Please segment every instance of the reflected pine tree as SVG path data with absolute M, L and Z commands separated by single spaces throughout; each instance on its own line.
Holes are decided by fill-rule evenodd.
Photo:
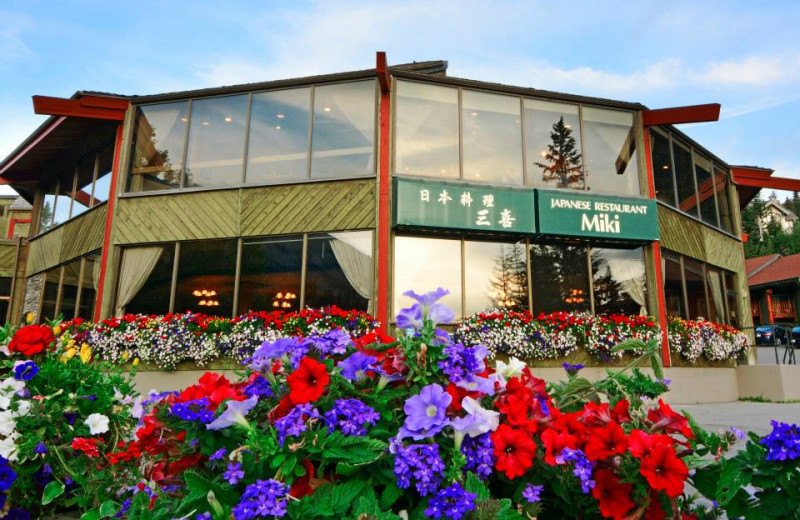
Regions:
M 51 205 L 49 201 L 45 201 L 42 207 L 40 218 L 40 224 L 39 233 L 45 232 L 53 227 L 52 222 L 52 218 L 53 214 Z
M 596 250 L 592 250 L 593 295 L 596 314 L 617 314 L 638 315 L 641 307 L 625 292 L 623 287 L 612 275 L 608 260 Z
M 563 116 L 554 124 L 550 135 L 551 139 L 547 152 L 543 152 L 542 158 L 547 162 L 538 162 L 534 164 L 542 169 L 542 179 L 545 183 L 555 181 L 558 188 L 583 188 L 584 177 L 583 172 L 582 157 L 578 150 L 577 143 L 570 126 L 565 124 Z
M 524 244 L 518 243 L 500 245 L 500 254 L 494 259 L 495 265 L 490 283 L 492 290 L 491 298 L 496 308 L 517 311 L 527 310 L 528 306 L 528 289 L 527 270 Z
M 530 255 L 533 298 L 533 310 L 534 314 L 542 312 L 547 313 L 559 311 L 588 311 L 590 306 L 588 266 L 586 256 L 586 248 L 582 246 L 568 245 L 564 246 L 532 244 Z

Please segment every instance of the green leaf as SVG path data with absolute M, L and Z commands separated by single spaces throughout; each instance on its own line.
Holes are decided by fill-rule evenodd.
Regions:
M 394 482 L 392 482 L 386 486 L 383 492 L 380 497 L 379 505 L 382 510 L 386 510 L 392 507 L 393 504 L 402 496 L 403 492 Z
M 64 493 L 65 488 L 64 484 L 58 481 L 52 481 L 45 487 L 41 501 L 42 505 L 46 505 L 50 503 L 58 497 Z
M 750 483 L 752 475 L 752 470 L 745 469 L 734 461 L 729 461 L 724 467 L 717 484 L 716 497 L 717 502 L 722 506 L 728 504 L 741 489 Z
M 80 518 L 80 520 L 99 520 L 101 517 L 99 511 L 96 509 L 91 509 L 83 514 Z
M 102 503 L 99 509 L 100 518 L 110 517 L 116 514 L 118 507 L 116 503 L 112 501 L 107 501 Z
M 662 368 L 662 361 L 660 355 L 651 355 L 650 358 L 651 366 L 655 377 L 659 380 L 663 380 L 664 376 Z
M 276 455 L 271 459 L 270 463 L 270 467 L 273 469 L 277 469 L 283 462 L 286 458 L 286 454 L 281 453 Z
M 629 339 L 618 344 L 611 348 L 611 352 L 627 351 L 636 350 L 647 350 L 647 346 L 642 340 L 638 339 Z
M 491 495 L 489 490 L 483 482 L 473 473 L 469 472 L 466 477 L 465 488 L 466 491 L 477 495 L 477 500 L 481 501 L 489 499 Z

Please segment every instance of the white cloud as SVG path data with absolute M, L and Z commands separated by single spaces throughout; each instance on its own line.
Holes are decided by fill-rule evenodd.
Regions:
M 771 55 L 752 55 L 735 59 L 710 63 L 707 71 L 693 73 L 693 79 L 699 84 L 707 84 L 713 86 L 729 85 L 734 86 L 759 86 L 766 87 L 785 84 L 797 83 L 800 78 L 800 56 Z
M 30 26 L 29 22 L 25 19 L 8 12 L 0 11 L 0 47 L 0 64 L 9 64 L 18 60 L 31 58 L 35 54 L 22 39 L 21 34 Z

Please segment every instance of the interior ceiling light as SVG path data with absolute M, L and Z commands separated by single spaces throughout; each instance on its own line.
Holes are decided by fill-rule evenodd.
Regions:
M 283 119 L 285 118 L 285 114 L 279 113 L 277 115 L 278 120 L 279 119 Z
M 225 122 L 228 123 L 232 122 L 232 117 L 228 116 L 227 115 L 224 119 Z

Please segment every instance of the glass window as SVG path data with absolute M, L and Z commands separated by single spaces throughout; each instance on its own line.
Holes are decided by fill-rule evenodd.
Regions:
M 182 242 L 180 248 L 174 310 L 179 313 L 188 311 L 212 315 L 229 316 L 233 315 L 233 299 L 237 251 L 237 240 L 213 240 L 215 241 Z
M 174 244 L 165 244 L 143 247 L 133 247 L 124 249 L 118 283 L 117 300 L 115 315 L 119 316 L 124 313 L 139 314 L 165 314 L 170 312 L 170 299 L 174 260 Z
M 738 314 L 737 295 L 736 275 L 732 273 L 724 271 L 723 275 L 726 291 L 726 302 L 728 314 L 728 323 L 734 326 L 739 326 Z
M 731 206 L 729 196 L 726 172 L 715 165 L 714 170 L 714 178 L 715 188 L 717 195 L 717 200 L 719 209 L 720 227 L 727 232 L 733 234 L 734 232 L 733 219 L 731 211 Z
M 319 307 L 334 305 L 344 309 L 356 309 L 365 311 L 369 309 L 372 296 L 372 285 L 374 274 L 372 256 L 372 231 L 332 233 L 321 236 L 309 236 L 308 241 L 306 283 L 304 305 L 311 307 Z
M 56 308 L 60 278 L 61 268 L 58 267 L 44 273 L 44 286 L 42 298 L 40 322 L 50 319 L 51 320 L 56 318 Z
M 53 227 L 53 215 L 55 207 L 55 202 L 56 198 L 54 194 L 49 193 L 44 195 L 42 209 L 40 215 L 39 233 L 45 232 Z
M 396 90 L 395 163 L 396 172 L 405 175 L 416 175 L 446 178 L 459 178 L 458 94 L 458 89 L 410 82 L 398 81 Z
M 655 130 L 650 130 L 650 137 L 652 152 L 652 164 L 656 194 L 656 198 L 661 201 L 674 207 L 676 206 L 675 197 L 675 188 L 673 182 L 673 171 L 669 137 Z
M 664 252 L 663 261 L 664 289 L 666 304 L 666 311 L 668 316 L 673 316 L 686 318 L 685 305 L 683 286 L 682 271 L 679 257 Z
M 706 272 L 708 293 L 710 302 L 708 319 L 714 322 L 721 323 L 726 323 L 728 321 L 725 310 L 725 291 L 723 283 L 722 272 L 717 269 L 706 265 Z
M 596 314 L 610 314 L 647 315 L 647 294 L 643 248 L 628 249 L 596 248 L 592 247 L 591 252 L 594 306 Z
M 501 243 L 466 241 L 464 245 L 465 292 L 466 300 L 465 315 L 471 315 L 492 308 L 506 309 L 519 311 L 528 309 L 528 286 L 525 242 L 511 243 Z
M 583 158 L 581 154 L 579 108 L 575 105 L 524 99 L 527 161 L 527 183 L 531 186 L 584 189 Z
M 575 245 L 548 245 L 531 243 L 530 256 L 533 315 L 558 311 L 577 312 L 590 312 L 590 290 L 586 247 Z
M 441 299 L 440 302 L 452 309 L 457 317 L 462 316 L 461 303 L 462 299 L 461 286 L 461 241 L 451 240 L 397 236 L 394 243 L 394 316 L 403 308 L 409 307 L 415 303 L 413 299 L 402 295 L 404 291 L 412 290 L 419 294 L 435 290 L 440 287 L 449 290 L 450 294 Z
M 188 119 L 188 102 L 172 103 L 139 107 L 137 111 L 133 138 L 134 146 L 131 162 L 131 170 L 128 180 L 127 191 L 133 192 L 150 191 L 179 188 L 180 177 L 183 166 L 186 126 Z
M 77 316 L 88 320 L 92 319 L 96 302 L 96 292 L 99 279 L 100 269 L 100 253 L 87 256 L 84 259 L 84 264 L 80 287 L 80 301 Z
M 79 162 L 77 168 L 77 178 L 74 192 L 72 194 L 72 217 L 78 216 L 87 210 L 91 206 L 92 189 L 94 177 L 96 154 L 92 154 Z
M 695 187 L 695 180 L 692 168 L 692 151 L 673 139 L 673 154 L 677 185 L 678 205 L 678 209 L 697 217 L 697 199 Z
M 81 259 L 77 259 L 65 265 L 63 269 L 61 296 L 59 304 L 59 313 L 66 321 L 75 317 L 78 290 L 81 267 Z
M 52 227 L 54 227 L 69 220 L 72 200 L 71 199 L 71 195 L 73 187 L 74 176 L 70 176 L 67 178 L 63 178 L 59 181 L 55 199 L 55 206 Z
M 719 226 L 717 219 L 717 213 L 715 199 L 715 188 L 712 180 L 711 171 L 711 161 L 700 155 L 694 154 L 696 178 L 700 203 L 700 209 L 701 219 L 705 222 L 715 227 Z
M 633 121 L 633 114 L 629 112 L 588 107 L 582 107 L 583 128 L 585 176 L 588 189 L 600 193 L 639 195 L 638 165 L 635 144 Z
M 303 249 L 303 240 L 300 235 L 287 237 L 249 240 L 243 243 L 239 293 L 238 313 L 242 314 L 248 311 L 277 310 L 295 311 L 299 309 L 301 289 L 301 273 Z
M 247 184 L 263 184 L 301 180 L 305 180 L 308 175 L 308 156 L 311 88 L 287 90 L 253 94 L 252 99 L 246 180 Z
M 375 81 L 328 85 L 314 88 L 314 113 L 312 147 L 311 178 L 320 179 L 374 174 Z
M 684 256 L 684 265 L 688 307 L 688 319 L 695 319 L 701 317 L 709 319 L 708 299 L 706 293 L 702 263 Z
M 214 188 L 240 185 L 242 181 L 242 171 L 248 95 L 231 96 L 193 100 L 192 107 L 184 186 L 189 187 L 207 187 Z
M 94 186 L 92 206 L 99 204 L 108 200 L 110 193 L 110 187 L 113 165 L 114 144 L 112 143 L 99 151 L 99 160 L 97 176 Z
M 507 96 L 464 90 L 462 97 L 463 179 L 488 183 L 521 185 L 523 181 L 522 176 L 522 147 L 520 101 L 517 97 Z

